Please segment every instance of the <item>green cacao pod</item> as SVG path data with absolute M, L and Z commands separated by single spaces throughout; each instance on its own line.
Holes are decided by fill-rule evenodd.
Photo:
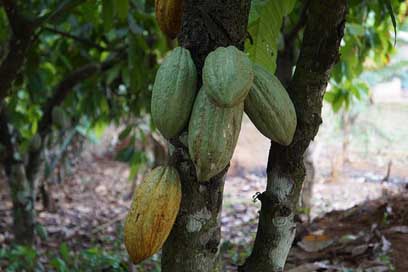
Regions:
M 155 6 L 156 18 L 159 26 L 163 33 L 165 33 L 169 38 L 173 39 L 177 36 L 180 31 L 181 27 L 181 19 L 183 11 L 183 0 L 155 0 Z
M 30 150 L 35 151 L 39 150 L 41 147 L 42 143 L 42 139 L 40 135 L 39 134 L 35 134 L 31 139 L 29 145 Z
M 178 47 L 169 54 L 161 65 L 157 73 L 153 88 L 151 107 L 152 118 L 154 123 L 165 138 L 170 139 L 175 137 L 187 126 L 190 114 L 193 106 L 197 88 L 197 72 L 189 51 L 186 49 Z
M 245 101 L 245 112 L 260 132 L 268 138 L 282 145 L 289 145 L 292 141 L 297 125 L 297 121 L 295 108 L 287 92 L 279 80 L 279 79 L 260 66 L 255 64 L 254 69 L 255 76 L 253 85 Z
M 231 159 L 236 146 L 241 127 L 244 106 L 243 103 L 231 108 L 225 108 L 216 106 L 207 96 L 203 87 L 197 96 L 191 116 L 189 125 L 188 144 L 190 156 L 195 166 L 197 177 L 199 181 L 207 181 L 220 172 L 226 167 Z
M 239 104 L 243 102 L 247 95 L 253 82 L 254 73 L 253 72 L 252 64 L 247 55 L 233 46 L 221 47 L 218 48 L 207 56 L 203 69 L 203 84 L 208 95 L 215 104 L 221 107 L 231 107 Z
M 168 236 L 176 219 L 180 207 L 181 197 L 181 183 L 179 175 L 176 169 L 170 166 L 164 167 L 159 166 L 151 171 L 146 177 L 142 184 L 138 186 L 134 193 L 131 207 L 125 221 L 124 230 L 124 240 L 127 251 L 133 262 L 136 264 L 153 255 L 162 247 Z
M 52 119 L 54 124 L 59 128 L 66 129 L 70 127 L 71 125 L 71 121 L 68 115 L 65 110 L 62 107 L 58 106 L 54 106 L 52 110 Z

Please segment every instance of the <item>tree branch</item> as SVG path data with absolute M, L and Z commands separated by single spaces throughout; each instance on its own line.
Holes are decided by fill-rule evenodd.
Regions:
M 8 115 L 7 115 L 5 107 L 1 107 L 0 112 L 0 144 L 3 145 L 4 150 L 0 155 L 0 164 L 2 164 L 3 165 L 7 175 L 11 174 L 11 167 L 16 161 L 14 157 L 14 156 L 16 149 L 15 144 L 13 140 L 13 136 L 10 130 L 9 125 L 10 124 Z
M 268 177 L 266 191 L 259 196 L 262 204 L 257 233 L 252 253 L 239 271 L 282 271 L 294 238 L 295 230 L 294 216 L 305 174 L 305 170 L 303 162 L 303 155 L 308 146 L 315 136 L 321 123 L 321 114 L 323 95 L 325 91 L 333 65 L 338 61 L 340 43 L 343 37 L 347 5 L 347 0 L 312 0 L 310 4 L 310 15 L 307 22 L 300 54 L 295 73 L 289 87 L 288 91 L 296 109 L 298 123 L 294 139 L 290 146 L 286 147 L 272 142 L 269 154 L 267 171 Z
M 82 38 L 78 36 L 73 35 L 69 33 L 58 30 L 58 29 L 45 26 L 45 27 L 42 28 L 45 30 L 59 35 L 76 41 L 82 43 L 87 46 L 90 47 L 95 48 L 101 51 L 107 51 L 111 50 L 111 49 L 101 46 L 87 39 Z
M 15 3 L 13 0 L 0 0 L 2 2 L 6 12 L 8 20 L 12 30 L 12 35 L 8 45 L 8 52 L 4 60 L 0 65 L 0 102 L 7 96 L 9 91 L 21 68 L 25 60 L 25 55 L 33 39 L 33 35 L 34 27 L 32 22 L 30 22 L 21 16 Z
M 37 25 L 41 26 L 47 22 L 53 22 L 59 19 L 59 18 L 67 13 L 74 8 L 88 0 L 65 0 L 60 3 L 54 10 L 41 17 L 37 20 Z
M 297 23 L 291 30 L 288 34 L 285 35 L 285 48 L 287 43 L 289 46 L 290 47 L 293 43 L 301 29 L 303 29 L 306 24 L 307 20 L 307 16 L 309 7 L 311 1 L 309 0 L 307 0 L 304 5 L 298 22 Z
M 60 105 L 70 92 L 76 85 L 94 75 L 99 72 L 103 72 L 109 69 L 126 56 L 125 52 L 120 53 L 122 54 L 117 54 L 103 63 L 93 63 L 87 64 L 81 67 L 74 71 L 61 81 L 56 87 L 54 91 L 54 95 L 48 99 L 43 108 L 43 116 L 38 127 L 39 127 L 39 132 L 42 137 L 47 134 L 52 123 L 52 111 L 53 107 Z
M 104 72 L 126 57 L 126 53 L 125 52 L 121 54 L 117 54 L 103 63 L 93 63 L 82 66 L 70 74 L 57 85 L 54 91 L 54 95 L 48 99 L 43 108 L 43 116 L 38 126 L 38 133 L 43 141 L 51 129 L 52 121 L 52 112 L 54 107 L 60 105 L 69 94 L 74 87 L 78 84 L 96 74 L 99 72 Z M 41 163 L 42 148 L 41 147 L 36 150 L 30 150 L 28 157 L 28 162 L 26 168 L 26 172 L 28 180 L 33 180 L 36 176 Z
M 298 36 L 300 31 L 305 27 L 307 21 L 307 17 L 311 0 L 306 0 L 301 11 L 298 21 L 288 34 L 283 33 L 284 37 L 284 48 L 278 51 L 278 56 L 276 61 L 277 67 L 275 74 L 287 89 L 292 79 L 293 68 L 296 64 L 296 60 L 295 51 L 296 46 L 295 40 Z M 281 30 L 284 32 L 284 29 Z
M 19 11 L 16 1 L 12 0 L 0 0 L 4 7 L 9 23 L 14 34 L 18 36 L 22 36 L 27 32 L 31 32 L 33 28 L 32 22 L 30 22 L 25 18 L 23 17 Z

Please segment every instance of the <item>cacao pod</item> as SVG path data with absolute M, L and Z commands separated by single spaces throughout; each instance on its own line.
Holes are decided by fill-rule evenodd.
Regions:
M 31 139 L 29 145 L 30 150 L 35 151 L 39 150 L 41 147 L 42 143 L 42 139 L 40 135 L 39 134 L 35 134 Z
M 196 94 L 197 84 L 197 72 L 189 51 L 186 49 L 178 47 L 169 54 L 161 65 L 157 73 L 153 88 L 151 107 L 152 118 L 154 123 L 165 138 L 170 139 L 177 136 L 187 125 Z
M 247 95 L 253 82 L 253 71 L 252 64 L 247 55 L 233 46 L 221 47 L 218 48 L 207 56 L 203 69 L 203 84 L 208 95 L 215 104 L 222 107 L 231 107 L 239 104 L 243 102 Z
M 148 174 L 143 182 L 135 191 L 130 210 L 126 218 L 124 228 L 124 240 L 127 251 L 133 262 L 136 264 L 153 255 L 162 247 L 168 236 L 176 219 L 179 210 L 181 199 L 181 183 L 179 175 L 175 168 L 169 166 L 165 167 L 159 166 L 154 169 Z
M 71 122 L 70 118 L 66 112 L 63 108 L 59 106 L 55 106 L 52 110 L 52 118 L 53 122 L 58 128 L 62 129 L 66 129 L 70 127 L 71 126 Z
M 226 167 L 231 159 L 236 146 L 241 127 L 244 106 L 243 103 L 231 108 L 225 108 L 216 106 L 207 96 L 204 87 L 198 93 L 191 116 L 189 125 L 188 144 L 190 156 L 195 166 L 197 177 L 199 181 L 207 181 L 220 172 Z
M 180 31 L 181 27 L 181 21 L 183 10 L 183 0 L 155 0 L 155 6 L 156 18 L 159 26 L 162 32 L 167 36 L 172 39 L 176 38 L 176 37 Z
M 254 68 L 255 77 L 253 85 L 245 101 L 245 111 L 250 119 L 261 133 L 268 138 L 282 145 L 289 145 L 292 141 L 297 125 L 297 121 L 295 108 L 287 92 L 279 80 L 279 79 L 260 66 L 255 63 Z

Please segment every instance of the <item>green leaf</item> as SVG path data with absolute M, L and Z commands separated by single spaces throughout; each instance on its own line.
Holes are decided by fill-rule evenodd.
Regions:
M 69 270 L 65 262 L 61 259 L 57 257 L 55 258 L 53 258 L 50 263 L 52 267 L 56 269 L 57 272 L 68 272 Z
M 357 36 L 363 36 L 365 34 L 365 30 L 363 26 L 355 23 L 347 23 L 346 27 L 348 32 L 352 35 Z
M 114 17 L 115 11 L 114 1 L 112 0 L 102 0 L 102 11 L 103 23 L 105 31 L 109 31 L 112 28 L 113 24 Z
M 136 35 L 129 31 L 128 40 L 128 66 L 130 82 L 130 89 L 133 94 L 138 95 L 142 89 L 143 83 L 146 79 L 148 70 L 144 67 L 144 53 L 143 49 L 147 50 L 147 46 L 144 39 L 140 35 Z
M 119 18 L 122 20 L 126 19 L 128 15 L 129 7 L 129 0 L 116 0 L 115 3 L 116 10 Z
M 397 25 L 395 16 L 392 5 L 391 0 L 385 0 L 386 7 L 391 17 L 392 22 L 394 30 L 394 45 L 395 47 L 397 36 Z
M 120 133 L 118 138 L 120 139 L 118 140 L 122 140 L 121 141 L 128 137 L 131 132 L 133 128 L 132 126 L 129 126 L 127 127 Z
M 46 229 L 42 224 L 38 223 L 36 223 L 35 226 L 35 232 L 42 240 L 46 241 L 48 238 L 48 233 Z
M 283 17 L 289 14 L 293 8 L 297 0 L 273 0 L 263 1 L 259 0 L 257 1 L 253 1 L 251 12 L 251 17 L 248 29 L 253 41 L 253 44 L 248 43 L 246 47 L 249 55 L 252 61 L 261 65 L 270 72 L 274 74 L 276 67 L 276 61 L 278 50 L 278 44 Z
M 66 243 L 62 243 L 60 246 L 59 251 L 62 258 L 65 262 L 68 262 L 70 260 L 70 256 L 69 249 Z

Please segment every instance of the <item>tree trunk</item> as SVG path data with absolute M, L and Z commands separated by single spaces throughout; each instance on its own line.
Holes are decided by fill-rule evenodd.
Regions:
M 288 90 L 297 112 L 298 124 L 294 139 L 290 146 L 286 147 L 273 143 L 270 150 L 267 170 L 268 176 L 266 191 L 258 197 L 262 204 L 256 237 L 252 253 L 240 269 L 242 271 L 283 271 L 286 260 L 294 238 L 295 232 L 294 214 L 297 206 L 302 185 L 305 175 L 305 170 L 303 162 L 303 154 L 316 134 L 321 123 L 321 112 L 323 95 L 326 88 L 330 73 L 332 67 L 338 59 L 340 42 L 342 38 L 344 30 L 347 0 L 330 0 L 324 1 L 312 0 L 310 6 L 301 52 L 294 75 Z
M 27 179 L 23 163 L 16 163 L 11 166 L 11 172 L 8 173 L 8 179 L 11 191 L 11 196 L 13 204 L 13 232 L 15 237 L 15 241 L 20 244 L 26 244 L 31 245 L 34 241 L 35 219 L 35 184 Z
M 219 247 L 221 235 L 220 216 L 225 176 L 227 168 L 208 182 L 200 184 L 196 179 L 195 170 L 189 156 L 184 134 L 180 139 L 172 141 L 173 149 L 170 162 L 179 170 L 182 181 L 182 187 L 183 193 L 180 211 L 171 233 L 163 248 L 162 265 L 162 271 L 167 272 L 206 272 L 221 271 L 219 259 Z M 206 56 L 217 47 L 233 45 L 243 50 L 250 6 L 250 0 L 185 0 L 182 31 L 179 36 L 180 45 L 190 50 L 199 74 L 201 79 L 201 72 Z
M 309 221 L 310 219 L 310 214 L 312 207 L 312 202 L 311 200 L 313 196 L 313 191 L 315 175 L 315 168 L 313 159 L 314 145 L 310 145 L 306 151 L 304 155 L 304 162 L 306 173 L 302 188 L 300 204 L 307 214 L 308 218 Z

